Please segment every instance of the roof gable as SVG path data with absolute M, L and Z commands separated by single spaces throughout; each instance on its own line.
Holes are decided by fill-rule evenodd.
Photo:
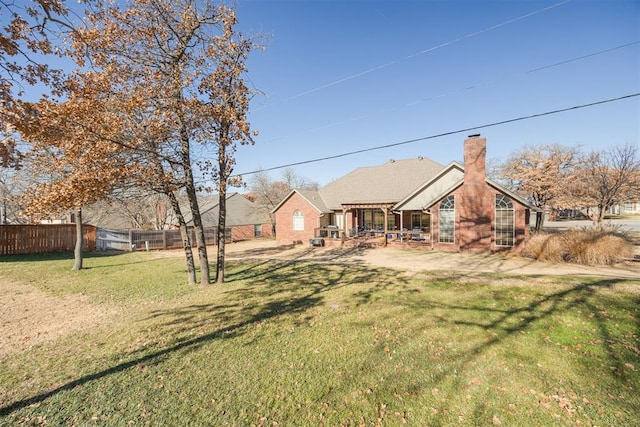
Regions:
M 276 212 L 295 194 L 297 194 L 305 200 L 306 202 L 320 213 L 325 213 L 330 212 L 325 203 L 322 197 L 318 191 L 314 190 L 309 190 L 293 189 L 283 199 L 277 206 L 273 208 L 272 213 Z
M 464 168 L 456 162 L 452 162 L 444 168 L 439 173 L 423 184 L 394 206 L 392 210 L 422 210 L 428 208 L 445 195 L 449 193 L 459 186 L 464 182 Z

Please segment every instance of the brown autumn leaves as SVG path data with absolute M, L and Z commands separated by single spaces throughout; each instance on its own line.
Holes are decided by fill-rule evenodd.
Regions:
M 183 192 L 188 196 L 200 261 L 202 284 L 209 283 L 208 260 L 196 194 L 206 184 L 199 180 L 207 177 L 224 194 L 234 165 L 235 145 L 253 143 L 250 126 L 246 119 L 252 91 L 245 83 L 246 59 L 252 50 L 259 47 L 256 37 L 245 37 L 234 29 L 237 23 L 233 9 L 210 1 L 180 0 L 134 0 L 123 5 L 101 0 L 86 0 L 82 19 L 65 8 L 64 0 L 34 0 L 30 9 L 19 10 L 3 3 L 4 11 L 12 13 L 11 27 L 16 29 L 0 40 L 1 63 L 9 64 L 12 57 L 19 57 L 25 65 L 5 68 L 2 78 L 3 121 L 11 124 L 12 128 L 29 147 L 29 164 L 41 178 L 29 196 L 27 213 L 34 218 L 81 207 L 102 199 L 112 193 L 134 187 L 167 195 L 180 223 L 189 270 L 189 282 L 196 282 L 190 239 L 176 194 Z M 50 93 L 37 101 L 26 100 L 18 88 L 25 83 L 44 83 Z M 53 73 L 50 66 L 30 67 L 42 56 L 50 60 L 53 54 L 66 70 Z M 3 156 L 9 166 L 11 158 Z

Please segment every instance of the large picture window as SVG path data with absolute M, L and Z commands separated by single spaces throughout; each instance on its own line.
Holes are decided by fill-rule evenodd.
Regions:
M 454 195 L 450 195 L 441 202 L 439 209 L 438 223 L 439 233 L 439 242 L 444 243 L 455 243 L 455 200 Z
M 495 215 L 495 244 L 498 246 L 514 246 L 514 209 L 512 201 L 509 198 L 502 194 L 496 194 Z
M 296 210 L 293 214 L 293 230 L 296 231 L 304 231 L 304 216 L 302 212 L 298 210 Z
M 411 229 L 425 229 L 429 227 L 430 223 L 429 215 L 423 212 L 412 212 L 411 215 Z

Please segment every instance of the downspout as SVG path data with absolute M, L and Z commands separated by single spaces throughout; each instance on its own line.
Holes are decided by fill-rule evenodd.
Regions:
M 346 210 L 343 206 L 342 209 L 342 218 L 343 223 L 342 237 L 342 243 L 344 246 L 344 243 L 347 237 L 347 219 Z
M 388 208 L 384 207 L 382 208 L 381 208 L 383 212 L 383 222 L 384 242 L 384 246 L 386 247 L 388 242 L 387 242 L 388 222 Z
M 430 235 L 431 249 L 434 250 L 434 241 L 433 222 L 433 218 L 431 213 L 431 209 L 423 209 L 423 213 L 424 212 L 429 214 L 430 222 Z

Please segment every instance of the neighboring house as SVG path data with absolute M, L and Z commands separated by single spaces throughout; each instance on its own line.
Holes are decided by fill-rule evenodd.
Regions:
M 517 249 L 530 233 L 529 214 L 537 209 L 515 193 L 486 178 L 486 139 L 473 134 L 464 143 L 464 167 L 456 162 L 443 166 L 426 158 L 391 161 L 379 166 L 359 168 L 317 191 L 293 190 L 273 209 L 276 216 L 276 239 L 282 243 L 300 242 L 322 238 L 321 244 L 341 244 L 373 237 L 383 244 L 417 244 L 439 250 L 464 251 L 488 251 Z
M 98 203 L 82 208 L 82 217 L 83 223 L 93 225 L 100 228 L 124 230 L 141 228 L 132 217 L 118 209 L 113 209 L 107 202 L 98 202 Z M 69 215 L 73 216 L 73 212 Z M 74 222 L 73 218 L 70 222 Z
M 273 237 L 272 226 L 268 215 L 263 214 L 254 203 L 238 193 L 229 193 L 226 198 L 226 228 L 231 228 L 231 237 L 233 241 L 237 241 L 251 239 L 258 237 Z M 201 214 L 202 222 L 204 227 L 217 227 L 219 215 L 219 198 L 217 194 L 209 196 L 199 197 L 199 207 Z M 186 221 L 188 225 L 193 225 L 193 221 L 191 211 L 186 207 L 182 209 Z
M 610 210 L 612 214 L 640 214 L 640 201 L 626 201 L 620 204 L 613 206 Z

